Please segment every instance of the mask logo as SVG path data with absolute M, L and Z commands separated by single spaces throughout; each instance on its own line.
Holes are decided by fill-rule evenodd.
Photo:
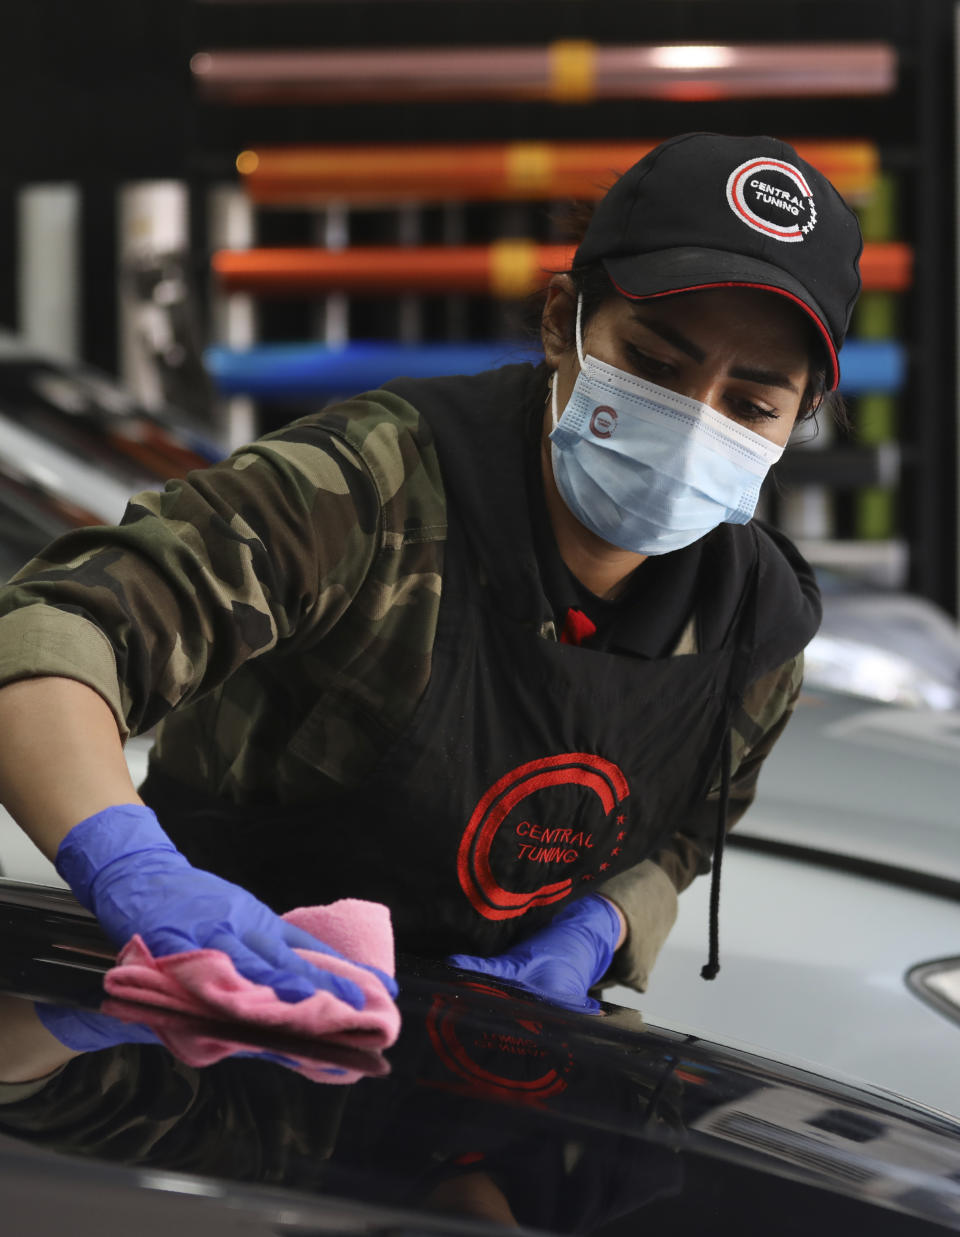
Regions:
M 806 180 L 796 167 L 784 161 L 757 157 L 742 163 L 729 176 L 726 188 L 727 202 L 737 218 L 757 232 L 783 242 L 800 242 L 811 233 L 817 223 L 817 213 L 811 190 Z
M 594 436 L 604 439 L 610 438 L 613 434 L 616 427 L 617 417 L 616 411 L 608 406 L 602 405 L 595 408 L 590 421 L 590 431 Z

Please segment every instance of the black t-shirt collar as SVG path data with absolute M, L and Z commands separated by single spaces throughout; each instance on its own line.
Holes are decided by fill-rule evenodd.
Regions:
M 648 557 L 634 572 L 621 595 L 608 601 L 591 592 L 572 574 L 559 553 L 547 510 L 542 479 L 539 434 L 530 433 L 527 445 L 528 486 L 533 537 L 544 592 L 553 610 L 558 629 L 562 631 L 568 610 L 579 610 L 596 626 L 596 634 L 586 641 L 589 647 L 611 652 L 623 652 L 650 659 L 669 655 L 695 608 L 702 542 L 666 555 Z

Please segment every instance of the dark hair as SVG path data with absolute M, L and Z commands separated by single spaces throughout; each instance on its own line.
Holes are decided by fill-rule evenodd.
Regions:
M 804 317 L 798 317 L 806 333 L 809 376 L 801 401 L 796 424 L 815 419 L 820 410 L 828 412 L 839 429 L 849 431 L 851 426 L 842 397 L 826 390 L 827 359 L 816 328 Z M 584 328 L 600 308 L 611 299 L 622 296 L 610 279 L 601 262 L 597 261 L 559 273 L 567 274 L 573 283 L 575 292 L 583 298 L 581 323 Z M 555 220 L 563 237 L 573 244 L 578 244 L 592 215 L 592 203 L 573 202 Z M 575 346 L 574 327 L 572 318 L 566 336 L 561 342 L 566 348 Z M 543 294 L 539 294 L 541 312 Z

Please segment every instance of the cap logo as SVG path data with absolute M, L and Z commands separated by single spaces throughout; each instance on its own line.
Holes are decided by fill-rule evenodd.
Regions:
M 729 176 L 726 188 L 727 202 L 737 218 L 755 231 L 783 242 L 800 242 L 811 233 L 817 223 L 817 212 L 810 187 L 801 172 L 794 165 L 779 160 L 757 157 L 741 163 Z

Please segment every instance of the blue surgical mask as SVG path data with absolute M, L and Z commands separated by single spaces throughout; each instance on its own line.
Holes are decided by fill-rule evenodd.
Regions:
M 607 542 L 634 553 L 660 555 L 688 546 L 723 522 L 745 524 L 753 515 L 765 475 L 784 450 L 708 406 L 583 354 L 581 338 L 582 297 L 577 306 L 576 340 L 581 369 L 561 417 L 557 416 L 556 374 L 552 385 L 552 464 L 557 487 L 567 507 L 583 525 Z

